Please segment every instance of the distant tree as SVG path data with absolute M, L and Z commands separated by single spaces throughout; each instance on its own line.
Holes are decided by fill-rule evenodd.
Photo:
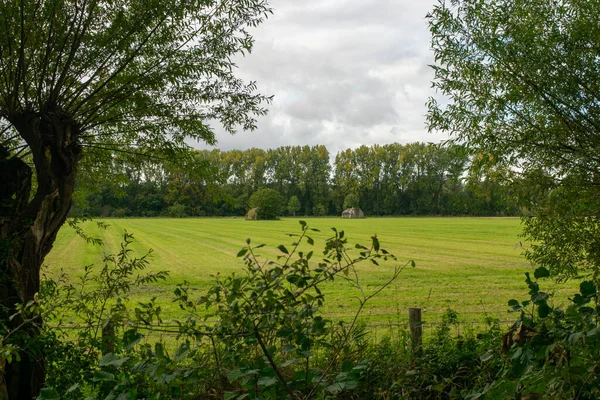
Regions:
M 581 276 L 580 271 L 590 271 L 597 281 L 600 270 L 600 225 L 597 218 L 600 204 L 600 71 L 598 60 L 600 53 L 600 40 L 598 20 L 600 2 L 573 0 L 540 1 L 492 0 L 440 1 L 428 17 L 436 63 L 433 85 L 443 98 L 443 103 L 431 98 L 427 118 L 429 129 L 445 131 L 471 150 L 475 165 L 486 171 L 502 170 L 515 185 L 513 192 L 518 194 L 522 206 L 533 212 L 534 218 L 524 218 L 526 236 L 534 245 L 526 252 L 530 260 L 549 269 L 556 278 Z
M 168 207 L 168 213 L 169 217 L 178 218 L 183 218 L 189 216 L 189 215 L 186 211 L 186 207 L 182 204 L 175 202 L 174 204 Z
M 40 268 L 70 210 L 78 171 L 85 165 L 89 171 L 101 171 L 121 156 L 173 157 L 186 148 L 186 137 L 214 144 L 215 138 L 208 121 L 217 121 L 229 132 L 255 128 L 255 116 L 265 114 L 263 104 L 270 99 L 255 93 L 256 84 L 243 82 L 235 76 L 233 56 L 250 52 L 254 41 L 247 30 L 263 21 L 270 12 L 266 0 L 174 1 L 97 0 L 93 1 L 59 0 L 5 1 L 0 3 L 0 254 L 0 317 L 9 330 L 18 327 L 31 337 L 37 337 L 37 330 L 30 324 L 23 325 L 14 304 L 31 302 L 40 288 Z M 22 349 L 19 356 L 4 368 L 1 389 L 11 399 L 30 399 L 37 396 L 44 380 L 43 355 L 26 352 L 24 343 L 17 343 Z
M 325 207 L 321 204 L 316 204 L 313 210 L 313 215 L 316 216 L 324 216 L 326 212 Z
M 358 195 L 353 193 L 351 193 L 346 196 L 344 200 L 344 209 L 351 208 L 358 208 L 360 203 L 360 199 Z
M 249 204 L 250 208 L 257 208 L 257 215 L 258 219 L 277 219 L 282 213 L 284 206 L 284 199 L 276 190 L 267 188 L 262 188 L 253 193 L 249 200 Z
M 297 196 L 293 196 L 289 199 L 288 203 L 287 208 L 290 213 L 295 217 L 296 216 L 296 212 L 300 210 L 301 206 L 300 202 Z

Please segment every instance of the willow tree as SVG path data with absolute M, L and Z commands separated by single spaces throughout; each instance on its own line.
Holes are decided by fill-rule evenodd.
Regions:
M 118 152 L 139 156 L 163 154 L 169 156 L 186 147 L 185 138 L 214 143 L 215 138 L 209 122 L 222 125 L 229 132 L 254 128 L 256 116 L 265 113 L 264 105 L 268 98 L 256 93 L 255 83 L 237 79 L 232 57 L 250 52 L 254 41 L 247 30 L 263 21 L 271 12 L 265 0 L 110 0 L 13 0 L 0 2 L 0 298 L 4 330 L 20 325 L 18 318 L 7 319 L 14 311 L 15 303 L 27 303 L 38 293 L 40 268 L 69 212 L 78 170 L 86 159 L 98 170 Z M 44 379 L 43 357 L 21 350 L 20 359 L 5 367 L 3 389 L 11 399 L 30 399 L 37 394 Z M 20 328 L 30 335 L 36 335 L 36 329 L 30 325 Z
M 441 0 L 428 17 L 435 60 L 435 77 L 433 85 L 442 96 L 430 100 L 428 117 L 429 129 L 446 131 L 459 142 L 464 143 L 473 151 L 475 161 L 488 166 L 490 171 L 510 171 L 523 185 L 517 186 L 523 205 L 534 213 L 535 218 L 525 218 L 525 234 L 534 244 L 526 253 L 532 261 L 548 268 L 555 277 L 563 279 L 591 273 L 598 284 L 600 277 L 600 226 L 597 219 L 600 208 L 600 62 L 600 2 L 580 0 L 534 0 L 528 1 L 506 0 Z

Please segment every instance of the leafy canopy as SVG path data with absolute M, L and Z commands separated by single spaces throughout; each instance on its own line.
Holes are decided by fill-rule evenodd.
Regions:
M 301 206 L 300 200 L 299 200 L 297 196 L 291 196 L 289 200 L 287 206 L 288 211 L 291 213 L 295 216 L 296 212 L 300 210 Z
M 580 271 L 600 271 L 600 229 L 597 223 L 600 194 L 598 179 L 600 171 L 600 33 L 597 16 L 600 12 L 600 3 L 578 0 L 534 1 L 498 0 L 491 1 L 469 0 L 454 0 L 447 2 L 441 1 L 428 16 L 435 58 L 433 86 L 443 99 L 429 99 L 427 120 L 430 129 L 448 132 L 456 142 L 464 143 L 472 152 L 475 161 L 480 165 L 506 171 L 508 176 L 521 185 L 515 187 L 524 208 L 533 211 L 535 218 L 525 218 L 525 238 L 537 244 L 525 252 L 532 261 L 548 268 L 554 276 L 565 278 L 577 276 Z
M 258 219 L 275 219 L 282 214 L 285 205 L 283 197 L 276 190 L 268 188 L 261 188 L 252 194 L 249 200 L 249 204 L 251 208 L 256 208 Z
M 575 0 L 562 0 L 550 2 L 542 0 L 523 2 L 511 0 L 480 1 L 476 0 L 440 2 L 428 16 L 436 62 L 433 67 L 435 72 L 434 88 L 449 101 L 441 103 L 430 98 L 428 119 L 429 129 L 447 131 L 459 141 L 464 141 L 472 148 L 526 169 L 546 168 L 560 176 L 574 171 L 596 173 L 600 172 L 600 157 L 597 150 L 600 146 L 600 104 L 597 99 L 600 93 L 598 60 L 600 41 L 596 17 L 600 11 L 600 3 Z
M 152 152 L 186 147 L 185 137 L 215 143 L 215 137 L 208 122 L 219 122 L 229 132 L 254 128 L 256 116 L 266 112 L 261 105 L 270 98 L 255 94 L 255 82 L 245 83 L 234 75 L 233 55 L 250 53 L 254 41 L 247 30 L 263 21 L 271 11 L 265 0 L 185 0 L 168 1 L 146 0 L 39 0 L 41 1 L 0 2 L 0 128 L 2 145 L 15 149 L 23 144 L 19 135 L 14 135 L 12 123 L 16 116 L 60 116 L 75 122 L 82 134 L 75 139 L 84 147 L 97 150 Z

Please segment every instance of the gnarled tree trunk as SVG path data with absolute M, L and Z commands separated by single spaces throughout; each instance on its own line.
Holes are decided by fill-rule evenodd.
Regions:
M 51 249 L 59 229 L 65 221 L 70 209 L 78 162 L 81 157 L 80 147 L 77 143 L 78 125 L 58 112 L 37 113 L 12 115 L 8 119 L 29 146 L 35 171 L 21 159 L 10 156 L 6 148 L 0 148 L 0 175 L 2 182 L 0 193 L 0 293 L 1 318 L 9 331 L 19 330 L 10 335 L 20 348 L 20 359 L 6 365 L 3 379 L 0 383 L 0 394 L 12 399 L 31 399 L 38 395 L 44 383 L 45 373 L 43 349 L 26 344 L 34 343 L 39 334 L 42 322 L 41 317 L 27 324 L 19 317 L 9 320 L 9 316 L 15 314 L 15 304 L 33 300 L 40 287 L 40 268 L 45 257 Z M 37 183 L 32 192 L 32 175 Z

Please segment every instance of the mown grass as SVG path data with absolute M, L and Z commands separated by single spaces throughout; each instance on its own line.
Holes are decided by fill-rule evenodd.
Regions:
M 417 268 L 407 268 L 396 282 L 369 303 L 364 314 L 370 324 L 405 323 L 407 307 L 423 307 L 424 321 L 436 321 L 447 307 L 458 311 L 464 321 L 482 321 L 485 314 L 504 320 L 515 317 L 507 314 L 507 301 L 512 298 L 522 299 L 527 297 L 523 273 L 532 269 L 522 255 L 519 243 L 520 221 L 515 218 L 370 218 L 359 220 L 345 220 L 334 218 L 310 218 L 304 220 L 321 231 L 314 234 L 316 256 L 322 251 L 325 240 L 332 235 L 331 227 L 343 230 L 351 243 L 370 244 L 372 234 L 377 234 L 383 247 L 397 256 L 399 265 L 414 259 Z M 93 221 L 82 225 L 87 235 L 104 239 L 104 247 L 88 245 L 67 225 L 60 231 L 53 250 L 46 259 L 48 276 L 57 276 L 61 268 L 69 277 L 76 277 L 87 263 L 101 265 L 103 253 L 117 252 L 124 229 L 134 234 L 136 239 L 132 247 L 139 256 L 150 248 L 154 249 L 149 270 L 168 270 L 171 274 L 167 281 L 133 293 L 132 301 L 145 301 L 155 296 L 161 301 L 166 320 L 177 315 L 176 305 L 169 300 L 176 284 L 187 281 L 198 296 L 212 284 L 215 274 L 229 274 L 240 270 L 244 263 L 235 255 L 245 244 L 246 238 L 251 238 L 254 245 L 267 244 L 258 253 L 273 260 L 280 253 L 275 247 L 280 244 L 290 245 L 294 239 L 286 235 L 300 232 L 299 218 L 287 218 L 277 221 L 248 221 L 241 219 L 202 218 L 198 219 L 104 219 L 109 226 L 106 230 L 98 228 Z M 357 306 L 356 293 L 345 283 L 340 281 L 326 286 L 327 314 L 332 317 L 350 318 Z M 365 264 L 359 268 L 360 279 L 367 293 L 374 290 L 391 276 L 395 263 L 378 266 Z

